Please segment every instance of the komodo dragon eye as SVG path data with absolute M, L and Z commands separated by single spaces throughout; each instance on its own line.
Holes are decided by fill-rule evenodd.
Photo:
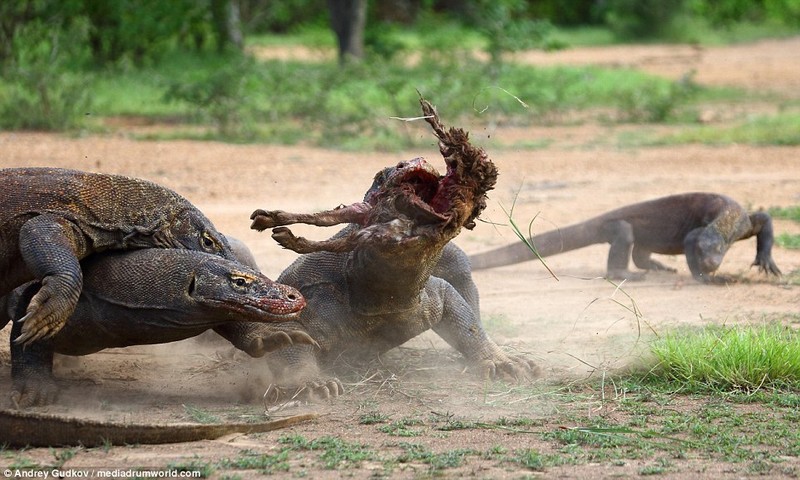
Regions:
M 230 279 L 233 286 L 238 289 L 248 289 L 253 282 L 252 278 L 239 275 L 235 274 L 231 274 Z
M 214 238 L 207 232 L 203 232 L 200 240 L 202 248 L 209 252 L 215 252 L 220 250 L 219 246 Z

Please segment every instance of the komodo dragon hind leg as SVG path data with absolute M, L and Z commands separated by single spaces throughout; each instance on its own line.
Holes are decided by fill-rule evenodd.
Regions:
M 645 279 L 643 273 L 629 271 L 628 267 L 634 242 L 633 227 L 627 222 L 622 220 L 606 222 L 602 228 L 601 233 L 605 239 L 610 245 L 607 264 L 607 276 L 609 279 L 620 280 L 626 279 L 632 281 L 637 281 Z
M 11 393 L 11 400 L 17 408 L 25 408 L 38 405 L 45 405 L 53 402 L 57 395 L 58 389 L 52 374 L 54 350 L 49 339 L 42 339 L 24 346 L 12 341 L 10 345 L 12 365 L 11 373 L 13 384 L 13 389 Z M 23 316 L 32 297 L 36 294 L 40 287 L 39 282 L 31 282 L 25 287 L 20 289 L 21 293 L 13 293 L 14 297 L 9 302 L 9 307 L 12 319 L 12 325 L 11 339 L 16 338 L 22 330 L 22 325 L 16 320 Z
M 651 258 L 651 251 L 641 248 L 634 244 L 632 255 L 633 262 L 636 267 L 645 270 L 674 272 L 678 271 L 676 269 L 669 267 Z
M 439 278 L 432 277 L 424 288 L 431 302 L 441 305 L 440 317 L 433 319 L 432 329 L 444 340 L 463 355 L 469 362 L 472 368 L 477 370 L 486 379 L 503 378 L 520 381 L 540 376 L 540 368 L 533 362 L 523 356 L 506 354 L 489 338 L 480 322 L 480 318 L 466 300 L 450 284 Z

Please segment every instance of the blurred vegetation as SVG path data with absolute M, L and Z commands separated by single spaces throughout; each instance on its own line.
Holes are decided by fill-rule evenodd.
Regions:
M 614 122 L 665 122 L 692 117 L 693 102 L 709 93 L 688 75 L 677 83 L 629 70 L 588 67 L 529 67 L 509 62 L 507 54 L 518 50 L 567 48 L 572 45 L 635 41 L 719 42 L 794 32 L 800 24 L 800 4 L 795 0 L 606 0 L 547 0 L 531 2 L 520 0 L 404 0 L 370 1 L 365 39 L 367 55 L 364 61 L 340 66 L 335 61 L 261 60 L 251 52 L 259 46 L 288 42 L 329 48 L 335 45 L 324 0 L 174 0 L 166 3 L 158 0 L 10 0 L 0 3 L 0 129 L 73 130 L 79 128 L 102 128 L 100 119 L 110 116 L 134 116 L 207 127 L 174 131 L 174 135 L 242 141 L 309 142 L 344 148 L 403 148 L 416 140 L 391 116 L 416 116 L 416 90 L 430 97 L 452 119 L 467 115 L 487 123 L 516 125 L 573 121 L 575 111 L 583 111 L 582 117 Z M 248 48 L 240 49 L 220 27 L 230 1 L 235 1 Z
M 800 223 L 800 206 L 794 205 L 796 206 L 782 207 L 773 207 L 768 209 L 768 213 L 774 218 L 779 219 L 789 220 Z M 800 235 L 796 234 L 782 233 L 776 237 L 776 244 L 784 248 L 795 249 L 800 249 Z

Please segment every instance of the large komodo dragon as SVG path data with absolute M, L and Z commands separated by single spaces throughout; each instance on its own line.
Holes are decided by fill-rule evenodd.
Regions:
M 254 229 L 274 228 L 272 237 L 284 247 L 303 254 L 281 274 L 278 281 L 296 287 L 306 297 L 308 304 L 297 320 L 269 327 L 305 329 L 322 347 L 316 350 L 304 345 L 295 345 L 269 354 L 269 363 L 284 394 L 289 394 L 291 388 L 309 381 L 315 390 L 311 396 L 338 395 L 340 389 L 320 382 L 320 365 L 328 366 L 340 358 L 359 359 L 386 352 L 429 329 L 433 330 L 487 375 L 524 378 L 535 374 L 535 366 L 525 358 L 505 354 L 486 334 L 480 321 L 477 289 L 471 279 L 465 254 L 450 242 L 462 229 L 474 227 L 476 219 L 486 205 L 486 193 L 496 182 L 496 168 L 484 151 L 471 145 L 466 132 L 453 128 L 445 131 L 433 106 L 420 98 L 424 115 L 439 140 L 439 148 L 447 165 L 447 174 L 442 176 L 422 158 L 402 162 L 378 173 L 363 202 L 314 214 L 294 214 L 282 211 L 257 210 L 252 216 Z M 328 226 L 344 223 L 350 224 L 329 240 L 316 242 L 294 236 L 285 225 L 294 223 Z
M 0 294 L 5 295 L 15 288 L 31 280 L 40 280 L 42 286 L 30 302 L 26 314 L 21 320 L 24 324 L 17 342 L 26 343 L 55 334 L 63 325 L 75 307 L 82 287 L 82 277 L 79 260 L 93 253 L 111 249 L 132 249 L 150 247 L 187 249 L 213 253 L 230 259 L 234 257 L 226 240 L 200 211 L 176 192 L 147 181 L 121 176 L 52 168 L 10 168 L 0 170 Z
M 130 252 L 111 252 L 95 255 L 83 261 L 84 286 L 75 311 L 58 333 L 24 347 L 11 342 L 12 374 L 15 390 L 11 397 L 20 407 L 51 402 L 57 392 L 52 373 L 53 354 L 86 355 L 106 348 L 169 342 L 194 336 L 211 328 L 251 356 L 262 356 L 267 352 L 293 344 L 317 345 L 305 332 L 265 329 L 269 322 L 282 322 L 294 318 L 306 302 L 294 288 L 272 282 L 257 271 L 241 264 L 206 253 L 184 250 L 143 249 Z M 104 444 L 171 443 L 214 438 L 232 433 L 255 433 L 279 428 L 313 417 L 306 415 L 271 422 L 204 425 L 182 424 L 151 424 L 92 421 L 74 418 L 0 410 L 0 444 L 16 446 L 100 445 Z M 24 315 L 26 303 L 38 288 L 37 282 L 30 282 L 0 300 L 0 329 L 11 319 Z
M 773 229 L 770 216 L 763 212 L 748 214 L 744 208 L 727 196 L 711 193 L 684 193 L 655 199 L 622 207 L 580 223 L 534 236 L 529 239 L 539 256 L 545 257 L 599 243 L 610 243 L 610 248 L 607 265 L 607 276 L 614 279 L 640 279 L 644 274 L 628 271 L 629 258 L 639 269 L 676 271 L 650 258 L 652 253 L 673 255 L 684 253 L 690 270 L 694 278 L 702 282 L 710 282 L 729 248 L 734 242 L 756 236 L 757 242 L 754 265 L 767 274 L 780 275 L 780 271 L 772 259 Z M 537 258 L 527 244 L 521 242 L 469 256 L 472 270 L 492 268 L 521 262 Z
M 54 400 L 57 390 L 52 374 L 53 354 L 85 355 L 109 348 L 172 342 L 199 335 L 212 328 L 238 348 L 253 356 L 261 356 L 269 350 L 297 342 L 315 344 L 304 332 L 278 332 L 253 328 L 250 322 L 282 322 L 294 319 L 307 302 L 295 288 L 273 282 L 256 270 L 240 263 L 202 252 L 171 249 L 144 249 L 127 252 L 110 252 L 94 255 L 83 261 L 84 285 L 75 310 L 59 332 L 24 346 L 11 342 L 13 390 L 12 398 L 19 407 L 47 404 Z M 38 282 L 31 282 L 0 301 L 5 307 L 0 314 L 0 327 L 24 314 L 27 302 L 39 286 Z M 22 327 L 18 322 L 13 322 L 12 337 Z

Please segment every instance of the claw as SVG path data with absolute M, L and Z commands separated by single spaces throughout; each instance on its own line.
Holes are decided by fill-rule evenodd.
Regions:
M 251 356 L 260 357 L 267 353 L 273 352 L 296 344 L 306 344 L 319 349 L 320 345 L 309 335 L 305 332 L 300 330 L 293 330 L 289 331 L 281 331 L 271 332 L 254 339 L 248 351 Z
M 330 400 L 344 394 L 344 387 L 338 378 L 332 378 L 327 380 L 320 380 L 310 381 L 300 386 L 282 386 L 270 384 L 263 396 L 265 405 L 274 404 L 281 402 L 285 402 L 300 401 L 304 403 L 311 403 L 322 400 Z
M 11 401 L 16 409 L 22 409 L 37 406 L 42 406 L 50 404 L 56 399 L 58 391 L 57 385 L 53 381 L 43 380 L 30 380 L 23 383 L 12 390 L 10 397 Z

